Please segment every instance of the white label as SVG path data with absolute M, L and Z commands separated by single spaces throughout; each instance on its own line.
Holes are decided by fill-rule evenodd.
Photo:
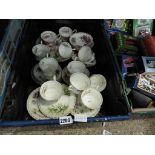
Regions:
M 110 131 L 104 130 L 103 131 L 103 135 L 112 135 L 112 133 L 108 132 Z
M 87 122 L 87 116 L 83 115 L 75 115 L 74 117 L 74 121 L 77 122 Z
M 60 117 L 59 120 L 59 124 L 61 125 L 68 124 L 72 124 L 73 122 L 73 120 L 71 116 L 66 116 L 64 117 Z

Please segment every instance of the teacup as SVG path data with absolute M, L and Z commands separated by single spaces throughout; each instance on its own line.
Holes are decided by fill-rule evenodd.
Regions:
M 62 40 L 64 41 L 68 41 L 69 39 L 72 34 L 77 32 L 77 30 L 73 30 L 69 27 L 61 27 L 59 30 L 59 34 Z
M 90 77 L 91 85 L 90 87 L 96 89 L 96 90 L 101 92 L 102 91 L 106 88 L 106 84 L 107 84 L 106 80 L 104 76 L 100 74 L 95 74 Z
M 59 51 L 58 49 L 59 55 L 63 58 L 70 58 L 71 57 L 73 52 L 72 49 L 71 45 L 67 42 L 62 42 L 59 47 Z
M 78 72 L 85 73 L 87 68 L 86 68 L 85 64 L 79 61 L 72 61 L 67 65 L 67 69 L 71 75 L 72 74 Z
M 44 58 L 40 60 L 39 65 L 40 68 L 46 77 L 52 76 L 55 75 L 57 68 L 58 70 L 59 65 L 56 59 L 52 58 L 47 58 L 49 57 L 45 58 Z
M 57 101 L 63 94 L 64 96 L 64 90 L 62 85 L 60 85 L 62 84 L 56 81 L 48 81 L 44 83 L 41 85 L 40 92 L 40 94 L 43 99 L 47 101 Z
M 82 103 L 87 107 L 90 109 L 97 109 L 101 106 L 103 102 L 103 98 L 100 92 L 95 89 L 91 88 L 87 88 L 89 89 L 86 89 L 82 92 L 81 97 Z
M 55 32 L 51 31 L 45 31 L 43 32 L 42 32 L 40 36 L 42 40 L 43 43 L 49 45 L 55 45 L 58 39 L 58 37 Z
M 71 75 L 70 80 L 71 85 L 70 85 L 68 89 L 74 93 L 77 94 L 81 93 L 79 92 L 81 91 L 89 87 L 90 87 L 90 80 L 88 76 L 83 73 L 75 73 Z
M 79 50 L 78 55 L 78 57 L 80 61 L 85 62 L 89 62 L 93 60 L 94 58 L 94 54 L 90 47 L 88 46 L 84 46 Z
M 41 60 L 42 58 L 46 57 L 47 54 L 50 53 L 50 49 L 47 45 L 40 44 L 33 46 L 32 51 L 32 52 L 36 57 L 37 60 Z

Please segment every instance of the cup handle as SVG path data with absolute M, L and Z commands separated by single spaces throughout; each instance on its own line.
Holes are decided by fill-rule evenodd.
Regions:
M 74 92 L 75 90 L 71 84 L 68 88 L 68 90 Z
M 74 59 L 74 61 L 78 61 L 78 57 L 76 56 Z
M 58 34 L 57 37 L 58 37 L 56 41 L 62 41 L 62 38 L 60 34 Z
M 70 91 L 71 91 L 76 94 L 79 94 L 79 91 L 71 85 L 68 87 L 69 92 Z
M 58 35 L 58 40 L 61 40 L 62 39 L 59 33 Z
M 77 29 L 75 29 L 71 32 L 73 33 L 77 33 Z
M 56 75 L 54 75 L 53 78 L 54 81 L 56 81 Z
M 97 90 L 101 87 L 99 86 L 95 87 L 97 88 Z
M 89 59 L 89 62 L 93 62 L 95 59 L 95 53 L 93 53 L 93 55 L 91 59 L 90 61 Z
M 72 58 L 74 61 L 76 57 L 77 57 L 74 51 L 72 54 Z
M 47 59 L 49 57 L 49 53 L 47 53 L 46 55 Z

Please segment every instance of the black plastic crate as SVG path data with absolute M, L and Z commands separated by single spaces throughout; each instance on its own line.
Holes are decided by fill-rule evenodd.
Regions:
M 39 120 L 33 120 L 29 115 L 26 109 L 26 101 L 28 96 L 31 91 L 39 86 L 35 84 L 31 77 L 31 69 L 36 62 L 36 61 L 32 53 L 32 48 L 36 40 L 39 36 L 41 32 L 47 30 L 51 30 L 57 33 L 60 27 L 65 25 L 82 32 L 87 32 L 93 36 L 95 45 L 94 44 L 93 50 L 95 53 L 97 62 L 96 66 L 91 68 L 90 71 L 92 73 L 97 73 L 101 74 L 105 76 L 107 80 L 107 85 L 106 89 L 102 92 L 104 102 L 98 116 L 91 118 L 87 118 L 87 122 L 108 121 L 124 120 L 129 119 L 130 107 L 128 103 L 127 97 L 125 89 L 124 83 L 120 77 L 116 64 L 114 60 L 109 42 L 109 38 L 103 25 L 103 20 L 26 20 L 24 30 L 21 37 L 21 41 L 16 52 L 15 58 L 13 62 L 12 69 L 11 79 L 9 83 L 10 87 L 8 87 L 5 103 L 1 117 L 0 126 L 21 126 L 30 125 L 53 124 L 59 124 L 59 119 Z M 67 64 L 61 64 L 62 69 Z M 11 86 L 16 83 L 13 88 Z M 11 107 L 9 110 L 9 106 Z

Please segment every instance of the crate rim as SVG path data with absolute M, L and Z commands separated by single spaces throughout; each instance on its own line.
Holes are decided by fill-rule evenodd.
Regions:
M 16 121 L 0 121 L 0 127 L 10 127 L 8 126 L 12 127 L 27 126 L 43 125 L 60 125 L 59 123 L 59 119 L 50 119 L 48 120 L 32 120 Z M 87 118 L 87 122 L 85 123 L 96 122 L 101 122 L 114 121 L 118 121 L 129 120 L 130 118 L 130 112 L 128 115 L 124 115 L 110 116 L 98 117 L 100 116 L 96 117 L 89 117 Z M 79 123 L 83 123 L 81 122 L 73 122 L 73 124 Z M 72 125 L 71 123 L 70 125 Z

